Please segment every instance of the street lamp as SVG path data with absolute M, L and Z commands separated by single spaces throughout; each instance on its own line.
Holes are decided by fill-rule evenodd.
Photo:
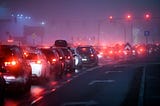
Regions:
M 151 15 L 148 13 L 146 13 L 144 19 L 145 17 L 145 21 L 146 19 L 147 21 L 151 19 Z
M 109 20 L 112 21 L 113 20 L 113 16 L 109 16 Z
M 131 20 L 132 18 L 133 17 L 129 14 L 126 16 L 127 20 Z

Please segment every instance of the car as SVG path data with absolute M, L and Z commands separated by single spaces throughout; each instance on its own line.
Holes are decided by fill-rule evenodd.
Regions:
M 61 61 L 60 61 L 58 52 L 56 50 L 48 48 L 47 49 L 45 48 L 41 48 L 42 53 L 44 53 L 47 59 L 51 66 L 50 68 L 51 72 L 54 76 L 55 79 L 58 79 L 62 77 L 63 73 L 63 66 Z
M 65 71 L 70 72 L 74 72 L 74 64 L 73 55 L 70 49 L 66 47 L 60 47 L 57 49 L 61 49 L 63 52 L 65 56 L 65 58 L 67 65 L 67 70 Z
M 96 50 L 92 47 L 94 46 L 89 46 L 91 45 L 87 46 L 78 46 L 76 49 L 77 53 L 82 57 L 82 66 L 86 67 L 90 67 L 98 65 L 98 58 Z
M 5 81 L 5 89 L 8 90 L 13 91 L 11 90 L 22 91 L 29 91 L 31 87 L 31 67 L 25 59 L 23 53 L 22 48 L 18 46 L 14 45 L 0 45 L 0 62 L 1 72 Z
M 74 62 L 73 55 L 69 46 L 68 45 L 67 41 L 65 40 L 56 40 L 54 44 L 54 45 L 57 49 L 58 50 L 63 52 L 66 65 L 65 63 L 65 71 L 66 73 L 70 72 L 74 72 Z
M 50 70 L 50 65 L 47 60 L 46 56 L 44 55 L 40 49 L 36 48 L 29 47 L 31 48 L 25 51 L 25 53 L 26 56 L 25 57 L 28 62 L 31 66 L 32 69 L 31 73 L 32 71 L 32 80 L 36 80 L 34 79 L 38 80 L 36 79 L 46 80 L 50 79 L 51 75 L 49 74 L 51 73 Z
M 56 51 L 57 52 L 59 56 L 59 60 L 61 63 L 62 70 L 61 77 L 65 74 L 66 74 L 67 66 L 67 62 L 65 58 L 65 56 L 62 50 L 63 49 L 60 49 L 56 47 L 53 46 L 51 47 L 52 51 Z

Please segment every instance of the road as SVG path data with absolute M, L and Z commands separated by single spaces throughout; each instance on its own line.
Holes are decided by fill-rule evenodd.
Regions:
M 42 100 L 38 101 L 33 105 L 40 106 L 58 106 L 63 105 L 61 106 L 66 106 L 73 105 L 71 106 L 78 105 L 96 105 L 103 106 L 101 105 L 108 106 L 106 105 L 112 106 L 116 106 L 121 105 L 127 96 L 128 91 L 129 93 L 129 88 L 134 77 L 135 72 L 136 72 L 134 67 L 130 66 L 123 66 L 117 67 L 107 66 L 103 66 L 103 67 L 87 70 L 81 74 L 77 76 L 70 79 L 70 81 L 65 84 L 58 89 L 54 92 L 48 95 L 44 96 Z
M 28 93 L 22 96 L 19 96 L 15 98 L 10 96 L 6 98 L 5 102 L 5 106 L 19 106 L 31 106 L 29 105 L 38 106 L 150 106 L 154 104 L 159 104 L 158 100 L 160 99 L 160 94 L 157 93 L 160 86 L 156 84 L 160 82 L 159 78 L 160 74 L 158 71 L 160 67 L 158 59 L 157 58 L 152 61 L 153 62 L 143 59 L 143 61 L 136 60 L 114 63 L 116 62 L 110 62 L 107 64 L 103 63 L 97 66 L 90 68 L 85 68 L 74 74 L 69 74 L 60 81 L 49 81 L 48 83 L 44 83 L 39 85 L 33 85 L 30 93 Z M 151 89 L 156 89 L 152 92 Z M 152 68 L 155 67 L 157 68 Z

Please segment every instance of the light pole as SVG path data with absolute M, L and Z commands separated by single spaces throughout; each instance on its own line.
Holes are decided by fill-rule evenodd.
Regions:
M 97 42 L 97 46 L 100 46 L 100 37 L 101 25 L 102 20 L 98 20 L 98 31 Z
M 127 14 L 126 17 L 128 23 L 130 23 L 130 32 L 131 36 L 130 34 L 131 39 L 130 37 L 131 42 L 129 43 L 133 44 L 133 29 L 132 16 L 131 14 Z

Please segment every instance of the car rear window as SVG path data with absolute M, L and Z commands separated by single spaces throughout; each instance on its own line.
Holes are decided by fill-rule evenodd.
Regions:
M 91 54 L 92 52 L 91 48 L 89 47 L 78 47 L 77 50 L 78 53 L 81 54 Z
M 29 53 L 27 57 L 25 58 L 29 60 L 34 60 L 38 59 L 38 55 L 34 53 Z
M 13 52 L 11 48 L 4 46 L 0 46 L 0 57 L 7 57 L 13 55 Z

